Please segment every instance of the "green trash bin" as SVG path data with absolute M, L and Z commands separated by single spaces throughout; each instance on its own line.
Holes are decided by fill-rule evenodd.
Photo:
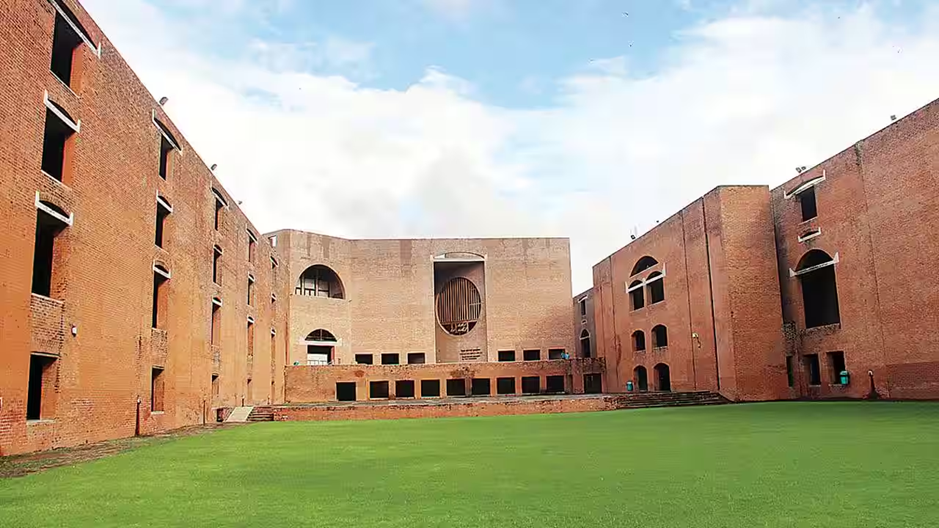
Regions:
M 633 390 L 633 382 L 631 381 L 627 381 L 626 386 L 626 388 L 628 392 L 632 392 Z
M 848 371 L 844 370 L 839 373 L 840 379 L 842 385 L 846 386 L 849 384 L 850 378 Z

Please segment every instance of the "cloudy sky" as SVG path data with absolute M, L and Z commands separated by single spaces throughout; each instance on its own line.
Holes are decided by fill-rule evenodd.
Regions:
M 795 175 L 795 166 L 816 164 L 889 123 L 890 115 L 905 115 L 939 96 L 939 3 L 926 0 L 823 1 L 775 0 L 116 0 L 82 1 L 155 97 L 168 96 L 167 112 L 208 164 L 219 163 L 218 176 L 261 231 L 290 227 L 346 237 L 517 236 L 570 236 L 575 292 L 590 287 L 592 265 L 716 185 L 742 183 L 779 184 Z

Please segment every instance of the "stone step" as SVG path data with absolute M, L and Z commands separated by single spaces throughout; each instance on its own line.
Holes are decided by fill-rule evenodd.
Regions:
M 268 422 L 274 420 L 274 415 L 272 407 L 254 407 L 247 419 L 247 421 L 252 422 Z
M 231 413 L 225 421 L 225 422 L 229 423 L 233 423 L 246 422 L 254 407 L 246 406 L 242 407 L 235 407 Z

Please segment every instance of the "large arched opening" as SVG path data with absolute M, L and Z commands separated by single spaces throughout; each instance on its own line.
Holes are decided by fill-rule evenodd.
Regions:
M 338 299 L 345 299 L 344 287 L 337 273 L 330 268 L 324 265 L 315 265 L 307 268 L 300 277 L 295 288 L 295 295 L 322 297 Z
M 580 341 L 581 357 L 587 358 L 591 358 L 590 335 L 588 330 L 584 329 L 581 333 L 580 337 Z
M 655 365 L 654 369 L 655 375 L 655 390 L 664 392 L 671 391 L 670 374 L 670 369 L 668 365 L 663 363 Z
M 796 272 L 801 286 L 806 329 L 840 323 L 840 314 L 834 265 L 835 261 L 828 254 L 821 250 L 814 249 L 807 252 L 800 260 Z
M 630 275 L 633 276 L 657 265 L 658 264 L 657 260 L 650 256 L 644 256 L 640 258 L 634 266 Z
M 637 389 L 641 392 L 648 391 L 648 380 L 647 371 L 645 367 L 640 365 L 634 368 L 633 376 L 633 380 Z

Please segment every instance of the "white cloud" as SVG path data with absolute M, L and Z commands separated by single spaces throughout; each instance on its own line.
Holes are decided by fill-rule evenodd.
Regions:
M 272 65 L 269 61 L 223 62 L 183 47 L 177 30 L 139 0 L 86 0 L 89 9 L 154 94 L 171 96 L 167 111 L 208 163 L 219 163 L 219 177 L 261 230 L 288 227 L 354 237 L 547 235 L 571 237 L 575 291 L 590 286 L 590 266 L 626 243 L 633 226 L 644 231 L 716 185 L 739 183 L 779 184 L 794 175 L 793 167 L 817 163 L 888 123 L 890 114 L 903 115 L 939 96 L 939 70 L 933 67 L 939 48 L 939 10 L 924 11 L 917 28 L 896 27 L 881 21 L 870 6 L 836 13 L 810 9 L 782 19 L 749 10 L 685 30 L 654 76 L 632 78 L 623 59 L 607 59 L 561 81 L 562 95 L 555 106 L 541 110 L 510 110 L 481 103 L 475 98 L 471 83 L 434 68 L 407 90 L 366 89 L 344 76 L 312 76 L 290 60 Z M 348 52 L 350 60 L 367 59 L 370 49 Z
M 450 20 L 457 21 L 465 20 L 470 15 L 484 9 L 491 9 L 496 7 L 496 0 L 419 0 L 425 7 Z

